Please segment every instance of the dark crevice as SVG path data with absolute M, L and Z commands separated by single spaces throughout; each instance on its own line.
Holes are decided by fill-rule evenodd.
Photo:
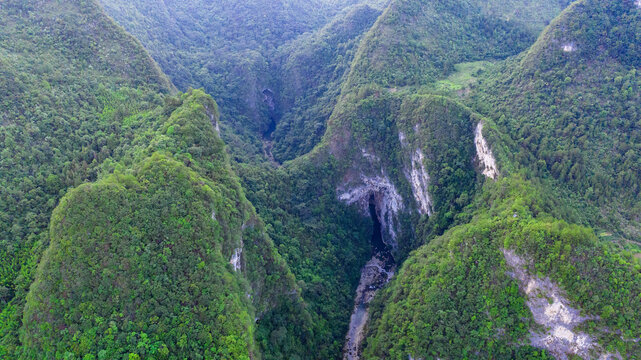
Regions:
M 369 210 L 373 223 L 373 231 L 371 241 L 372 251 L 372 255 L 375 256 L 384 261 L 387 266 L 392 267 L 395 263 L 391 248 L 383 241 L 382 230 L 383 232 L 382 226 L 377 209 L 375 194 L 371 194 L 369 201 Z
M 263 93 L 263 102 L 268 106 L 269 110 L 269 121 L 268 128 L 264 131 L 262 135 L 264 140 L 273 141 L 273 132 L 275 131 L 278 121 L 278 115 L 276 110 L 275 97 L 274 93 L 269 89 L 264 89 L 262 93 Z
M 269 122 L 266 130 L 262 132 L 263 152 L 266 157 L 274 166 L 279 167 L 281 164 L 275 158 L 273 154 L 274 140 L 274 132 L 276 129 L 280 116 L 276 106 L 274 93 L 269 89 L 264 89 L 262 93 L 264 97 L 263 101 L 269 108 L 268 118 Z
M 344 360 L 359 360 L 362 343 L 364 336 L 364 331 L 368 318 L 369 304 L 379 289 L 389 282 L 395 271 L 395 262 L 392 252 L 391 247 L 386 244 L 383 238 L 384 230 L 381 221 L 381 216 L 377 202 L 377 193 L 371 193 L 369 199 L 369 211 L 373 224 L 371 240 L 372 259 L 361 269 L 361 278 L 356 293 L 354 310 L 351 317 L 344 350 Z

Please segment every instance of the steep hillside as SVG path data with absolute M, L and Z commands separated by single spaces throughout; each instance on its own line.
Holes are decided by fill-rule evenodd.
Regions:
M 518 145 L 512 149 L 515 161 L 528 167 L 531 176 L 550 179 L 552 188 L 568 190 L 579 195 L 579 200 L 596 209 L 585 219 L 606 228 L 621 231 L 629 237 L 638 239 L 640 235 L 640 175 L 641 134 L 638 116 L 641 97 L 641 84 L 637 73 L 640 66 L 638 40 L 641 29 L 641 9 L 635 1 L 612 2 L 588 0 L 576 2 L 549 26 L 537 42 L 528 52 L 486 74 L 476 87 L 475 107 L 492 118 Z
M 216 103 L 198 91 L 176 98 L 165 96 L 173 88 L 139 44 L 108 19 L 94 2 L 10 2 L 2 5 L 2 76 L 3 105 L 0 139 L 2 144 L 1 208 L 0 358 L 50 358 L 76 356 L 116 357 L 120 354 L 204 353 L 211 352 L 239 358 L 253 353 L 254 359 L 309 358 L 308 349 L 318 349 L 323 336 L 314 337 L 310 315 L 306 311 L 293 276 L 276 251 L 230 167 L 222 143 L 212 126 L 219 127 Z M 46 231 L 51 213 L 68 188 L 81 186 L 67 196 L 55 214 L 68 214 L 51 220 L 52 233 Z M 23 316 L 23 307 L 39 261 L 40 267 Z M 39 260 L 48 246 L 47 255 Z
M 619 249 L 598 240 L 592 230 L 557 220 L 545 212 L 554 206 L 538 189 L 520 179 L 507 179 L 488 185 L 475 204 L 474 216 L 469 223 L 454 228 L 412 254 L 400 270 L 398 276 L 379 296 L 372 307 L 373 315 L 363 359 L 489 358 L 499 359 L 636 358 L 641 355 L 639 343 L 641 324 L 638 314 L 641 304 L 641 262 Z
M 409 0 L 396 0 L 391 3 L 377 23 L 368 34 L 358 53 L 348 86 L 361 85 L 371 83 L 390 88 L 426 84 L 452 71 L 455 64 L 468 61 L 487 59 L 500 59 L 521 52 L 534 41 L 533 34 L 515 24 L 495 16 L 487 15 L 482 12 L 480 2 L 472 1 L 436 1 L 424 2 Z
M 370 192 L 376 194 L 382 216 L 390 217 L 381 223 L 389 234 L 386 243 L 405 254 L 416 246 L 415 232 L 422 215 L 429 225 L 420 227 L 422 232 L 439 233 L 448 227 L 456 214 L 473 198 L 476 187 L 483 181 L 483 166 L 475 139 L 497 131 L 491 123 L 453 99 L 432 95 L 431 84 L 450 71 L 442 67 L 447 62 L 452 65 L 465 61 L 504 57 L 533 41 L 531 35 L 511 23 L 483 15 L 479 4 L 468 2 L 457 4 L 438 2 L 425 3 L 400 0 L 391 3 L 362 40 L 336 106 L 328 122 L 328 129 L 321 144 L 312 154 L 328 152 L 344 165 L 336 190 L 341 200 L 351 205 L 357 203 L 365 215 Z M 486 33 L 485 23 L 492 24 L 492 33 Z M 492 178 L 499 175 L 494 162 Z M 362 190 L 356 198 L 351 197 L 356 189 Z M 457 31 L 444 31 L 452 27 Z M 490 134 L 495 139 L 500 135 Z
M 494 0 L 482 2 L 480 5 L 483 9 L 484 13 L 499 17 L 507 21 L 515 22 L 524 25 L 526 29 L 537 35 L 563 10 L 573 2 L 570 0 L 530 1 L 516 0 Z
M 360 129 L 380 129 L 358 133 L 357 143 L 364 147 L 333 154 L 326 141 L 310 153 L 276 169 L 270 167 L 238 166 L 238 171 L 248 191 L 248 197 L 268 224 L 268 232 L 301 284 L 304 298 L 319 316 L 318 322 L 326 324 L 334 340 L 328 358 L 337 358 L 348 330 L 350 308 L 354 308 L 354 292 L 357 287 L 359 274 L 369 259 L 377 258 L 381 252 L 393 254 L 387 265 L 392 266 L 428 237 L 415 234 L 438 234 L 448 227 L 458 211 L 469 202 L 488 167 L 478 148 L 485 149 L 488 158 L 494 159 L 485 141 L 482 129 L 478 131 L 482 119 L 454 101 L 435 96 L 402 97 L 391 94 L 381 94 L 377 99 L 373 95 L 340 110 L 342 115 Z M 496 174 L 496 163 L 491 164 L 489 174 Z M 488 126 L 484 132 L 492 135 L 493 129 Z
M 641 355 L 638 311 L 641 297 L 641 268 L 637 250 L 629 253 L 626 239 L 608 244 L 591 229 L 567 223 L 564 218 L 615 231 L 637 241 L 639 205 L 636 110 L 640 89 L 634 79 L 639 58 L 635 56 L 641 9 L 634 1 L 613 2 L 585 0 L 574 3 L 546 29 L 530 50 L 480 75 L 480 81 L 472 86 L 471 111 L 479 111 L 496 132 L 476 150 L 490 146 L 498 158 L 499 183 L 486 182 L 469 207 L 455 216 L 452 224 L 460 224 L 410 255 L 388 287 L 381 292 L 372 303 L 362 359 L 491 358 L 636 358 Z M 518 171 L 534 181 L 529 183 L 512 176 Z M 345 140 L 336 133 L 333 139 Z
M 200 354 L 203 358 L 266 359 L 299 356 L 303 357 L 312 345 L 310 317 L 305 311 L 293 277 L 278 255 L 229 165 L 223 143 L 213 130 L 218 121 L 217 106 L 210 98 L 197 90 L 172 101 L 171 107 L 158 109 L 155 115 L 162 123 L 148 148 L 136 150 L 132 168 L 118 171 L 96 183 L 84 185 L 68 193 L 54 212 L 51 225 L 51 243 L 40 264 L 36 278 L 27 298 L 23 322 L 21 358 L 56 358 L 73 354 L 78 357 L 117 358 L 128 356 L 175 358 Z
M 307 153 L 319 142 L 326 129 L 326 124 L 339 97 L 342 85 L 349 73 L 350 66 L 363 34 L 369 30 L 381 12 L 367 5 L 358 5 L 348 8 L 334 18 L 328 25 L 316 32 L 298 38 L 289 44 L 279 48 L 276 63 L 281 75 L 281 83 L 278 87 L 279 107 L 279 116 L 275 120 L 275 127 L 273 135 L 274 157 L 281 162 Z
M 391 2 L 386 0 L 354 0 L 346 2 L 320 0 L 308 1 L 286 0 L 266 2 L 262 0 L 209 2 L 205 1 L 179 2 L 102 0 L 105 9 L 122 25 L 141 40 L 179 88 L 204 87 L 220 104 L 229 125 L 223 126 L 223 136 L 237 160 L 244 162 L 260 159 L 280 162 L 290 160 L 307 152 L 318 143 L 344 80 L 345 67 L 349 67 L 360 35 L 372 25 L 371 13 L 347 10 L 352 5 L 365 5 L 380 11 Z M 566 0 L 547 0 L 533 4 L 527 1 L 492 1 L 426 2 L 397 0 L 392 2 L 381 22 L 376 26 L 360 59 L 369 62 L 359 66 L 365 81 L 392 86 L 417 85 L 452 71 L 456 63 L 483 58 L 501 58 L 518 53 L 533 42 L 541 29 L 566 5 Z M 381 69 L 385 72 L 402 70 L 403 74 L 378 74 Z M 399 84 L 391 84 L 389 76 L 398 77 Z
M 222 224 L 214 221 L 209 213 L 213 202 L 224 203 L 224 197 L 216 196 L 220 189 L 198 184 L 204 179 L 180 164 L 159 155 L 139 165 L 131 175 L 109 178 L 96 184 L 84 185 L 68 193 L 52 216 L 51 245 L 43 257 L 36 279 L 27 298 L 22 339 L 24 346 L 22 358 L 42 359 L 68 357 L 73 353 L 78 359 L 90 355 L 105 358 L 121 358 L 135 354 L 143 357 L 182 356 L 199 353 L 205 358 L 217 356 L 247 360 L 256 351 L 252 315 L 244 286 L 233 274 L 232 268 L 222 254 L 222 230 L 231 214 L 216 214 Z
M 68 187 L 78 185 L 87 179 L 95 179 L 101 162 L 130 145 L 136 131 L 142 126 L 123 126 L 123 120 L 131 114 L 159 106 L 163 101 L 158 94 L 172 91 L 172 86 L 140 44 L 109 19 L 93 1 L 8 1 L 0 5 L 0 98 L 0 244 L 0 353 L 15 346 L 22 304 L 39 258 L 49 241 L 47 229 L 51 212 Z
M 180 90 L 203 87 L 220 104 L 226 123 L 223 127 L 223 135 L 235 157 L 244 161 L 263 157 L 262 138 L 268 137 L 273 130 L 274 120 L 280 113 L 278 85 L 283 74 L 279 66 L 277 49 L 305 33 L 317 30 L 327 24 L 334 15 L 347 6 L 362 3 L 380 7 L 386 1 L 339 1 L 315 0 L 311 1 L 291 0 L 266 1 L 262 0 L 191 1 L 187 2 L 150 0 L 132 2 L 117 0 L 100 0 L 107 12 L 127 30 L 139 38 Z
M 641 356 L 641 265 L 639 259 L 641 146 L 638 118 L 641 90 L 638 78 L 641 5 L 638 0 L 578 0 L 553 20 L 569 1 L 479 0 L 314 0 L 134 1 L 109 0 L 7 1 L 0 5 L 0 260 L 0 358 L 17 359 L 409 359 L 571 359 L 580 358 L 633 359 Z M 141 44 L 108 18 L 107 13 L 140 39 Z M 159 67 L 163 67 L 182 91 L 179 95 Z M 147 55 L 141 42 L 161 65 Z
M 491 121 L 476 114 L 455 100 L 427 94 L 419 95 L 407 89 L 389 89 L 381 85 L 378 78 L 364 75 L 373 60 L 382 69 L 401 69 L 400 60 L 423 52 L 399 43 L 399 50 L 380 57 L 372 56 L 368 49 L 387 50 L 383 42 L 405 41 L 405 36 L 379 38 L 377 34 L 386 26 L 399 34 L 405 29 L 422 35 L 426 42 L 447 23 L 448 17 L 438 18 L 436 5 L 422 4 L 415 10 L 409 2 L 395 1 L 383 14 L 363 38 L 329 119 L 324 139 L 309 153 L 273 170 L 245 165 L 237 168 L 250 197 L 262 217 L 273 227 L 267 229 L 298 279 L 309 278 L 315 283 L 304 282 L 303 295 L 312 307 L 320 308 L 337 342 L 343 340 L 345 354 L 357 353 L 363 325 L 367 318 L 367 304 L 375 292 L 388 281 L 396 265 L 402 262 L 410 251 L 447 229 L 461 210 L 471 201 L 486 177 L 498 177 L 501 165 L 496 161 L 508 161 L 503 151 L 496 151 L 496 159 L 487 141 L 502 139 Z M 461 41 L 474 49 L 487 49 L 508 38 L 525 46 L 535 41 L 532 35 L 498 19 L 493 20 L 513 30 L 496 33 L 494 37 L 482 38 L 479 22 L 468 24 L 466 17 L 452 10 L 452 17 L 476 30 L 480 44 L 460 39 L 459 34 L 446 32 L 434 47 L 441 55 L 451 51 L 450 42 Z M 367 238 L 352 238 L 353 225 L 342 215 L 346 206 L 357 211 L 371 229 Z M 485 59 L 486 53 L 470 55 L 469 48 L 453 53 L 454 63 L 474 59 Z M 395 21 L 393 16 L 401 16 L 409 7 L 420 20 L 413 27 L 402 21 Z M 419 72 L 435 67 L 437 58 L 427 58 L 417 68 Z M 297 248 L 303 248 L 315 261 L 306 262 Z M 428 84 L 422 77 L 411 80 L 417 85 Z M 326 299 L 331 294 L 321 290 L 335 290 L 333 300 Z M 350 307 L 354 311 L 351 319 L 344 317 Z M 314 272 L 322 275 L 315 279 L 308 275 Z M 337 261 L 316 261 L 336 257 Z M 346 333 L 356 334 L 345 340 Z M 360 270 L 360 283 L 355 283 Z

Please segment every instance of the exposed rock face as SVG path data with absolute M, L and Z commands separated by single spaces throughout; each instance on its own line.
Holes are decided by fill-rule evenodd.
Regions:
M 564 52 L 574 52 L 576 49 L 575 45 L 572 43 L 566 43 L 568 44 L 564 44 L 562 48 Z
M 369 262 L 362 268 L 360 281 L 356 293 L 353 312 L 350 321 L 349 329 L 344 348 L 344 360 L 359 360 L 361 344 L 364 339 L 364 329 L 369 317 L 369 305 L 378 291 L 380 289 L 391 280 L 394 274 L 396 266 L 395 261 L 389 246 L 385 245 L 382 240 L 382 226 L 377 214 L 376 205 L 372 196 L 370 197 L 369 212 L 373 222 L 373 229 L 371 241 L 373 255 Z
M 498 178 L 499 174 L 495 159 L 492 152 L 483 136 L 483 123 L 479 122 L 476 128 L 475 133 L 475 143 L 477 154 L 477 156 L 483 175 L 494 180 Z
M 241 247 L 235 249 L 230 260 L 230 263 L 235 271 L 240 271 L 241 269 L 241 259 L 243 248 Z
M 399 212 L 403 210 L 403 200 L 394 185 L 384 173 L 382 175 L 374 176 L 361 175 L 357 184 L 347 186 L 338 189 L 339 199 L 349 205 L 356 204 L 365 216 L 369 216 L 369 211 L 370 199 L 373 196 L 378 218 L 381 222 L 383 239 L 385 243 L 395 249 L 397 246 L 396 242 L 397 234 L 396 226 Z
M 635 3 L 635 5 L 639 8 L 641 8 L 641 0 L 636 0 Z
M 380 158 L 379 158 L 375 155 L 369 152 L 365 149 L 361 149 L 362 155 L 362 156 L 370 162 L 372 163 L 376 163 L 380 162 Z
M 367 323 L 369 316 L 368 306 L 378 290 L 391 280 L 394 274 L 395 270 L 393 263 L 384 258 L 381 254 L 377 254 L 364 266 L 361 272 L 361 278 L 356 292 L 355 307 L 351 317 L 349 331 L 346 337 L 346 342 L 344 352 L 344 360 L 356 360 L 360 359 L 359 350 L 361 344 L 364 339 L 364 328 Z
M 236 248 L 232 254 L 232 255 L 229 262 L 232 266 L 235 272 L 236 271 L 241 271 L 241 263 L 243 248 L 243 244 L 241 240 L 240 247 Z M 216 214 L 215 210 L 213 210 L 211 215 L 211 219 L 215 221 L 217 221 Z M 245 224 L 243 224 L 243 231 L 245 227 Z
M 399 140 L 402 146 L 403 147 L 407 147 L 408 145 L 407 139 L 405 134 L 403 132 L 399 132 Z
M 425 168 L 424 161 L 424 153 L 418 148 L 415 153 L 412 154 L 411 161 L 412 165 L 409 179 L 412 186 L 414 196 L 419 206 L 419 210 L 421 214 L 431 216 L 433 211 L 432 202 L 428 190 L 430 178 Z
M 405 175 L 412 187 L 414 197 L 418 206 L 420 214 L 431 216 L 433 212 L 433 205 L 428 191 L 429 187 L 430 178 L 426 170 L 424 163 L 425 157 L 421 149 L 419 147 L 410 157 L 411 167 L 410 171 L 405 170 Z M 399 141 L 404 149 L 409 146 L 406 136 L 402 131 L 399 131 Z M 418 124 L 415 129 L 418 133 Z
M 217 118 L 217 110 L 209 108 L 209 106 L 205 105 L 204 106 L 207 114 L 209 118 L 211 123 L 218 134 L 219 136 L 220 134 L 220 126 L 219 122 Z
M 580 309 L 571 307 L 570 302 L 563 294 L 562 290 L 548 278 L 543 279 L 529 273 L 526 267 L 526 261 L 518 256 L 514 251 L 502 249 L 507 264 L 512 270 L 509 275 L 518 280 L 520 289 L 527 295 L 526 305 L 530 308 L 535 322 L 545 327 L 546 331 L 542 333 L 531 330 L 530 335 L 530 341 L 533 346 L 547 350 L 559 360 L 567 360 L 569 355 L 576 355 L 584 359 L 591 359 L 595 353 L 598 359 L 622 359 L 620 354 L 607 354 L 600 345 L 589 335 L 575 330 L 576 326 L 592 318 L 580 316 Z
M 271 111 L 275 110 L 275 108 L 274 93 L 269 89 L 264 89 L 262 93 L 263 93 L 263 102 L 268 106 Z

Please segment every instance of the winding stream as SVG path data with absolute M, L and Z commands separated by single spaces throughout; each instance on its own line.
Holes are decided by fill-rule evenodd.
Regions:
M 364 339 L 364 329 L 369 317 L 369 304 L 379 289 L 381 288 L 393 277 L 395 269 L 395 262 L 392 254 L 388 246 L 383 242 L 382 235 L 382 226 L 377 214 L 377 211 L 373 195 L 370 199 L 369 209 L 371 217 L 373 221 L 373 233 L 371 241 L 372 247 L 372 257 L 364 267 L 361 272 L 361 278 L 356 293 L 354 310 L 351 316 L 349 328 L 344 349 L 344 360 L 356 360 L 360 359 L 360 347 Z

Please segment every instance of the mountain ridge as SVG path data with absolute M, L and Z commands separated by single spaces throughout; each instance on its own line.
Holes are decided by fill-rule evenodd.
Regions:
M 70 0 L 20 3 L 14 0 L 0 7 L 8 20 L 0 29 L 0 93 L 0 154 L 0 256 L 0 358 L 224 358 L 246 359 L 635 358 L 639 352 L 641 269 L 639 258 L 638 113 L 639 94 L 637 46 L 641 9 L 635 1 L 551 0 L 533 4 L 520 0 L 429 2 L 411 0 L 302 3 L 297 0 L 181 4 L 151 0 L 125 4 L 117 0 L 91 1 Z M 184 92 L 180 94 L 141 45 L 146 47 Z M 128 35 L 107 13 L 139 38 Z

